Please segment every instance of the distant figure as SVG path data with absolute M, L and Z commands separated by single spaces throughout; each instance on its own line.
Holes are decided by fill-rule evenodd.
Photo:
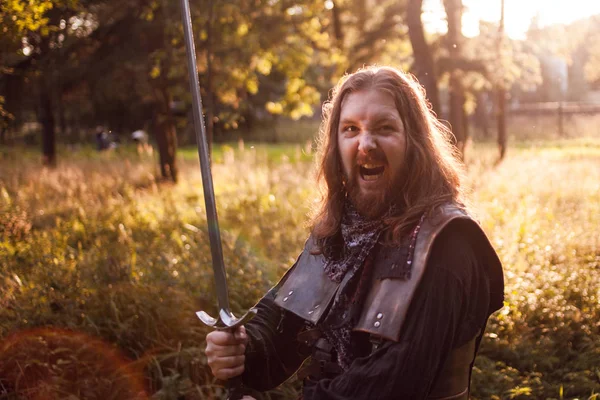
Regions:
M 141 130 L 137 130 L 133 132 L 131 136 L 134 141 L 138 143 L 146 143 L 148 139 L 148 136 L 145 131 Z
M 97 149 L 99 151 L 103 151 L 109 148 L 109 141 L 107 131 L 100 125 L 96 127 L 95 134 Z
M 135 130 L 131 135 L 132 140 L 137 144 L 137 150 L 138 154 L 146 153 L 147 154 L 152 154 L 152 148 L 148 142 L 148 134 L 143 130 Z

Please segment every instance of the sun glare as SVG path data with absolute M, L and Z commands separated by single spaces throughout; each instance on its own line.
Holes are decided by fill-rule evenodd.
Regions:
M 505 27 L 507 35 L 515 39 L 524 39 L 527 31 L 531 24 L 535 17 L 540 27 L 556 24 L 567 24 L 593 15 L 600 14 L 600 1 L 592 0 L 505 0 Z M 500 21 L 501 0 L 462 0 L 466 10 L 463 15 L 463 34 L 469 38 L 479 34 L 479 20 L 494 22 Z M 425 0 L 424 7 L 424 22 L 428 31 L 444 33 L 446 29 L 446 15 L 443 7 L 442 0 Z

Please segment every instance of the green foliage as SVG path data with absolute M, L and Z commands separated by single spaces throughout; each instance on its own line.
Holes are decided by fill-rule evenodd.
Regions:
M 0 82 L 4 74 L 9 74 L 13 72 L 8 66 L 13 62 L 22 56 L 22 39 L 27 33 L 39 31 L 47 25 L 48 19 L 44 14 L 54 6 L 51 0 L 31 0 L 26 3 L 20 0 L 4 0 L 0 5 Z M 5 96 L 0 95 L 0 130 L 5 129 L 15 117 L 5 109 Z
M 565 99 L 565 94 L 567 99 L 577 101 L 585 101 L 586 96 L 593 87 L 598 87 L 600 77 L 597 72 L 599 64 L 597 39 L 600 35 L 600 17 L 596 15 L 567 24 L 555 24 L 541 28 L 538 19 L 535 17 L 527 33 L 527 40 L 531 43 L 533 52 L 540 61 L 542 67 L 543 83 L 539 89 L 536 98 L 545 101 L 560 101 Z M 557 85 L 556 81 L 566 79 L 560 76 L 556 67 L 562 60 L 568 68 L 568 83 L 567 94 L 563 89 L 563 85 Z
M 126 153 L 101 154 L 84 152 L 69 154 L 56 170 L 40 169 L 34 158 L 18 155 L 19 164 L 8 154 L 0 159 L 0 354 L 0 397 L 12 399 L 39 398 L 90 398 L 123 399 L 144 398 L 144 392 L 156 399 L 189 398 L 221 398 L 223 391 L 210 375 L 203 352 L 206 329 L 194 316 L 196 310 L 216 311 L 200 176 L 196 159 L 186 157 L 181 164 L 182 178 L 178 186 L 157 186 L 153 163 Z M 596 140 L 567 144 L 559 142 L 515 148 L 504 163 L 491 170 L 495 149 L 477 145 L 468 173 L 477 214 L 505 265 L 506 306 L 490 319 L 473 374 L 473 399 L 595 399 L 600 385 L 600 273 L 600 243 L 597 236 L 600 223 L 600 171 L 595 167 L 600 160 L 600 143 Z M 294 147 L 237 145 L 219 147 L 213 169 L 232 303 L 237 312 L 250 307 L 293 261 L 307 236 L 306 215 L 316 194 L 311 165 Z M 293 398 L 298 383 L 286 385 L 263 398 Z
M 600 17 L 596 15 L 593 19 L 593 24 L 587 33 L 586 39 L 582 45 L 587 51 L 587 59 L 584 68 L 585 76 L 589 82 L 594 83 L 597 88 L 600 84 L 600 30 L 598 26 L 600 23 Z
M 49 10 L 53 8 L 53 2 L 50 0 L 30 0 L 26 2 L 21 0 L 4 0 L 0 9 L 0 24 L 2 27 L 2 38 L 5 40 L 9 39 L 20 42 L 20 36 L 28 31 L 37 31 L 45 26 L 48 21 L 44 14 Z
M 501 48 L 498 47 L 498 26 L 492 23 L 480 22 L 480 35 L 467 41 L 465 52 L 470 59 L 475 60 L 483 66 L 483 81 L 481 76 L 469 76 L 467 80 L 468 86 L 478 90 L 485 86 L 489 89 L 493 85 L 501 84 L 508 89 L 514 87 L 523 90 L 532 90 L 541 83 L 541 73 L 539 60 L 532 52 L 532 44 L 524 41 L 504 38 Z

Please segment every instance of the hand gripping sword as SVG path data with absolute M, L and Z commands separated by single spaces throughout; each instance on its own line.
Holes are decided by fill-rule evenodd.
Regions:
M 184 34 L 186 45 L 190 83 L 193 105 L 193 118 L 201 170 L 204 198 L 206 207 L 208 228 L 213 270 L 215 280 L 219 311 L 217 318 L 212 317 L 203 311 L 198 311 L 197 315 L 203 323 L 216 329 L 233 331 L 254 317 L 257 311 L 254 307 L 240 318 L 236 318 L 230 309 L 225 269 L 213 187 L 202 107 L 197 70 L 195 48 L 193 36 L 190 8 L 188 0 L 181 0 Z M 241 377 L 228 380 L 229 400 L 242 399 L 241 386 Z

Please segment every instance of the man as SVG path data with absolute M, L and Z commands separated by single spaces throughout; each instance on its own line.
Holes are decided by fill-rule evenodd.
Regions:
M 217 378 L 228 379 L 241 375 L 244 385 L 261 391 L 276 387 L 296 372 L 303 381 L 303 399 L 467 399 L 472 365 L 489 315 L 503 305 L 503 280 L 500 262 L 482 230 L 467 214 L 462 192 L 460 168 L 449 142 L 449 132 L 440 124 L 427 106 L 423 90 L 413 78 L 392 68 L 372 66 L 345 77 L 333 91 L 332 98 L 324 107 L 324 122 L 321 132 L 320 180 L 324 183 L 324 198 L 304 250 L 287 274 L 258 304 L 258 316 L 234 334 L 214 331 L 207 335 L 208 364 Z

